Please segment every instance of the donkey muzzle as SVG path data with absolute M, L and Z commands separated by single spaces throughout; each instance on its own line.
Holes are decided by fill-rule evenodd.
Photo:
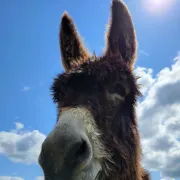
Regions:
M 50 133 L 43 143 L 42 148 L 42 149 L 39 160 L 42 167 L 45 175 L 47 174 L 48 177 L 52 180 L 56 179 L 71 180 L 74 175 L 79 171 L 81 171 L 87 167 L 91 162 L 92 158 L 92 148 L 89 141 L 88 137 L 87 137 L 83 127 L 83 123 L 79 120 L 75 119 L 71 119 L 65 116 L 60 118 L 52 132 Z

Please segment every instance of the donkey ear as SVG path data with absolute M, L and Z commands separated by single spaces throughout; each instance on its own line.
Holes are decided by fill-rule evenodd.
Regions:
M 110 21 L 108 25 L 108 28 L 106 36 L 106 42 L 105 55 L 107 56 L 120 55 L 124 61 L 126 61 L 129 65 L 132 70 L 136 56 L 136 47 L 137 49 L 136 41 L 136 37 L 134 28 L 130 13 L 129 12 L 125 4 L 120 0 L 112 0 L 111 11 L 111 17 Z
M 82 42 L 71 17 L 69 16 L 67 12 L 64 12 L 64 13 L 61 20 L 61 25 L 59 37 L 60 42 L 60 46 L 62 63 L 64 67 L 66 70 L 67 71 L 71 70 L 71 69 L 74 63 L 74 65 L 79 65 L 83 63 L 89 56 L 89 54 L 86 48 L 84 47 Z

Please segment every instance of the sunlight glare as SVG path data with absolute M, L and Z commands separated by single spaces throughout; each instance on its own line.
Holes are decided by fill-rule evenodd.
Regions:
M 147 11 L 153 14 L 160 14 L 165 13 L 170 9 L 173 4 L 175 0 L 142 0 L 143 5 L 146 10 Z

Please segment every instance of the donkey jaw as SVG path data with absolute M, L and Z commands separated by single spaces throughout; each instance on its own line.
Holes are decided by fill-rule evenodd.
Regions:
M 75 108 L 70 108 L 62 110 L 61 114 L 57 123 L 52 132 L 48 136 L 44 142 L 42 148 L 45 151 L 46 155 L 42 155 L 41 157 L 43 160 L 43 156 L 46 156 L 45 160 L 49 159 L 48 162 L 43 162 L 40 158 L 40 163 L 43 169 L 45 174 L 52 180 L 56 179 L 71 180 L 92 180 L 96 179 L 97 173 L 102 170 L 100 162 L 102 158 L 106 156 L 105 150 L 100 140 L 101 135 L 97 128 L 93 117 L 89 110 L 85 108 L 81 107 Z M 47 172 L 50 170 L 47 166 L 52 168 L 51 172 Z
M 94 159 L 85 167 L 85 168 L 79 171 L 78 171 L 75 173 L 74 174 L 72 178 L 72 180 L 101 180 L 98 177 L 99 172 L 102 170 L 101 166 L 98 160 Z

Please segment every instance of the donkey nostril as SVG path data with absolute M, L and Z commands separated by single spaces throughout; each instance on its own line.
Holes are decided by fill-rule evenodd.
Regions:
M 68 155 L 68 159 L 73 163 L 72 166 L 74 163 L 74 166 L 77 166 L 81 164 L 85 161 L 87 160 L 90 155 L 90 150 L 88 146 L 88 143 L 84 140 L 82 140 L 79 142 L 74 143 L 74 144 L 71 148 L 70 154 Z
M 81 144 L 80 144 L 78 149 L 77 150 L 75 154 L 76 157 L 79 157 L 83 155 L 87 152 L 87 145 L 86 141 L 82 140 Z

